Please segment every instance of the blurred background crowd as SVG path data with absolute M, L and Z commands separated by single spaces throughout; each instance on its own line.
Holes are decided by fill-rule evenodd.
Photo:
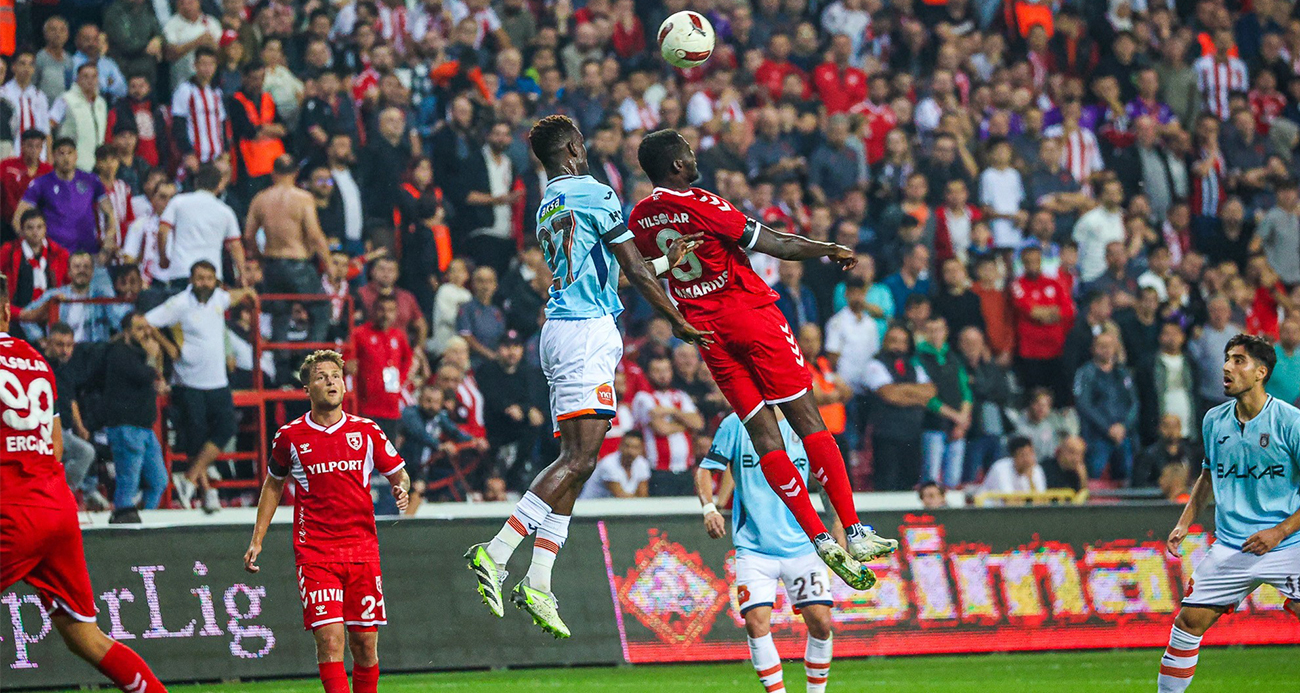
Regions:
M 1132 488 L 1177 501 L 1200 465 L 1200 416 L 1222 400 L 1223 344 L 1242 330 L 1277 340 L 1278 365 L 1268 391 L 1292 403 L 1300 394 L 1300 14 L 1288 0 L 699 0 L 688 7 L 708 16 L 719 37 L 713 57 L 700 68 L 673 70 L 659 57 L 654 32 L 686 0 L 175 0 L 17 0 L 16 26 L 0 27 L 0 271 L 8 278 L 17 332 L 42 347 L 56 370 L 69 481 L 84 503 L 131 522 L 136 507 L 254 503 L 265 433 L 306 407 L 275 396 L 298 388 L 295 359 L 314 345 L 336 343 L 350 357 L 356 413 L 377 419 L 399 446 L 426 500 L 503 499 L 517 493 L 557 454 L 536 344 L 551 278 L 532 231 L 546 176 L 528 149 L 528 127 L 546 113 L 569 114 L 587 136 L 591 174 L 618 192 L 627 209 L 652 191 L 635 155 L 646 132 L 676 127 L 698 152 L 703 186 L 771 227 L 856 248 L 858 267 L 752 258 L 796 331 L 828 425 L 841 443 L 857 490 L 913 490 L 942 503 L 937 487 L 1006 492 Z M 727 407 L 700 360 L 634 292 L 626 291 L 617 414 L 586 496 L 690 495 L 693 469 Z M 310 195 L 329 245 L 290 259 L 266 254 L 267 234 L 245 220 L 253 196 L 287 174 Z

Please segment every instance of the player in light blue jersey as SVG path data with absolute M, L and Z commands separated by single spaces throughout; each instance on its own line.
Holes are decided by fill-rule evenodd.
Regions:
M 587 152 L 582 135 L 569 117 L 554 115 L 541 119 L 530 131 L 531 148 L 547 171 L 548 181 L 539 209 L 537 234 L 554 281 L 540 338 L 541 366 L 549 384 L 553 426 L 560 440 L 560 456 L 538 475 L 506 523 L 490 542 L 473 545 L 465 555 L 478 580 L 477 591 L 495 616 L 503 616 L 502 585 L 506 578 L 505 564 L 525 537 L 537 531 L 532 560 L 526 578 L 513 588 L 512 599 L 516 606 L 529 612 L 537 625 L 557 637 L 569 637 L 570 631 L 560 617 L 551 585 L 552 564 L 567 537 L 569 520 L 576 498 L 595 467 L 601 443 L 616 412 L 614 375 L 622 356 L 622 339 L 614 319 L 623 309 L 617 293 L 619 268 L 651 305 L 668 319 L 676 336 L 689 343 L 709 343 L 708 335 L 693 328 L 671 303 L 657 277 L 679 263 L 695 248 L 701 236 L 685 237 L 671 246 L 666 256 L 647 262 L 637 249 L 623 219 L 621 202 L 611 189 L 588 175 Z
M 1182 693 L 1190 684 L 1195 671 L 1202 636 L 1218 620 L 1262 584 L 1273 585 L 1286 599 L 1284 608 L 1300 618 L 1300 410 L 1265 393 L 1265 386 L 1276 364 L 1276 353 L 1271 343 L 1260 337 L 1240 334 L 1227 341 L 1223 371 L 1224 394 L 1233 399 L 1208 411 L 1202 425 L 1206 455 L 1202 470 L 1191 491 L 1190 498 L 1168 540 L 1169 551 L 1176 555 L 1192 523 L 1211 497 L 1215 500 L 1215 542 L 1194 570 L 1173 626 L 1169 645 L 1161 661 L 1157 690 L 1163 693 Z
M 732 502 L 733 542 L 736 548 L 735 577 L 738 604 L 745 622 L 752 664 L 767 691 L 784 690 L 781 661 L 770 631 L 778 579 L 783 583 L 790 603 L 800 611 L 809 630 L 804 660 L 809 693 L 825 691 L 832 657 L 832 597 L 827 569 L 791 512 L 768 483 L 759 462 L 760 458 L 740 418 L 734 413 L 722 421 L 708 453 L 695 472 L 696 489 L 702 503 L 706 529 L 713 539 L 726 535 L 725 523 L 715 504 L 712 471 L 722 471 L 724 496 L 728 478 L 733 481 Z M 779 430 L 787 453 L 806 483 L 808 474 L 808 458 L 801 439 L 777 409 Z M 831 531 L 837 535 L 843 532 L 837 520 Z

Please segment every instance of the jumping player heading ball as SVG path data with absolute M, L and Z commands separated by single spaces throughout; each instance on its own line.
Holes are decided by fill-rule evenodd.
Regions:
M 718 385 L 752 438 L 766 480 L 786 505 L 825 563 L 853 588 L 869 589 L 876 577 L 862 563 L 896 551 L 898 541 L 880 537 L 859 522 L 842 455 L 818 412 L 810 375 L 791 329 L 775 304 L 778 297 L 752 269 L 745 251 L 755 251 L 788 261 L 827 257 L 850 269 L 857 261 L 851 248 L 772 231 L 716 195 L 690 185 L 698 178 L 695 153 L 675 130 L 663 130 L 645 136 L 637 153 L 640 165 L 656 186 L 652 194 L 636 205 L 627 223 L 639 248 L 648 258 L 663 255 L 678 237 L 703 235 L 699 245 L 669 272 L 669 287 L 684 317 L 701 330 L 712 333 L 716 343 L 703 348 L 702 355 Z M 848 553 L 833 540 L 812 506 L 805 484 L 786 452 L 773 407 L 780 407 L 806 447 L 811 472 L 821 482 L 847 532 Z

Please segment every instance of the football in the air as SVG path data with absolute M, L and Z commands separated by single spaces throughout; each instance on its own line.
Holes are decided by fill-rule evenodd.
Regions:
M 697 66 L 708 60 L 712 53 L 715 43 L 715 34 L 711 23 L 701 14 L 691 11 L 680 11 L 668 17 L 661 25 L 658 32 L 658 40 L 662 55 L 668 63 L 680 68 L 689 68 Z

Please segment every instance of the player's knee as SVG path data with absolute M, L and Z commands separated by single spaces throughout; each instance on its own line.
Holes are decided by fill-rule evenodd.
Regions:
M 748 636 L 752 638 L 760 638 L 770 634 L 770 613 L 766 616 L 760 614 L 753 611 L 749 611 L 744 615 L 745 627 Z
M 377 637 L 366 637 L 376 635 L 372 633 L 349 633 L 349 646 L 354 662 L 361 666 L 372 666 L 378 662 Z
M 331 661 L 342 661 L 345 649 L 345 637 L 343 629 L 318 629 L 315 633 L 315 637 L 318 661 L 324 662 Z
M 809 636 L 819 640 L 825 640 L 831 637 L 833 630 L 833 624 L 829 614 L 819 615 L 817 617 L 809 618 L 805 618 L 805 621 Z M 804 616 L 808 617 L 806 611 Z
M 1181 630 L 1195 636 L 1202 636 L 1214 622 L 1218 615 L 1211 610 L 1182 608 L 1175 618 L 1174 625 Z

